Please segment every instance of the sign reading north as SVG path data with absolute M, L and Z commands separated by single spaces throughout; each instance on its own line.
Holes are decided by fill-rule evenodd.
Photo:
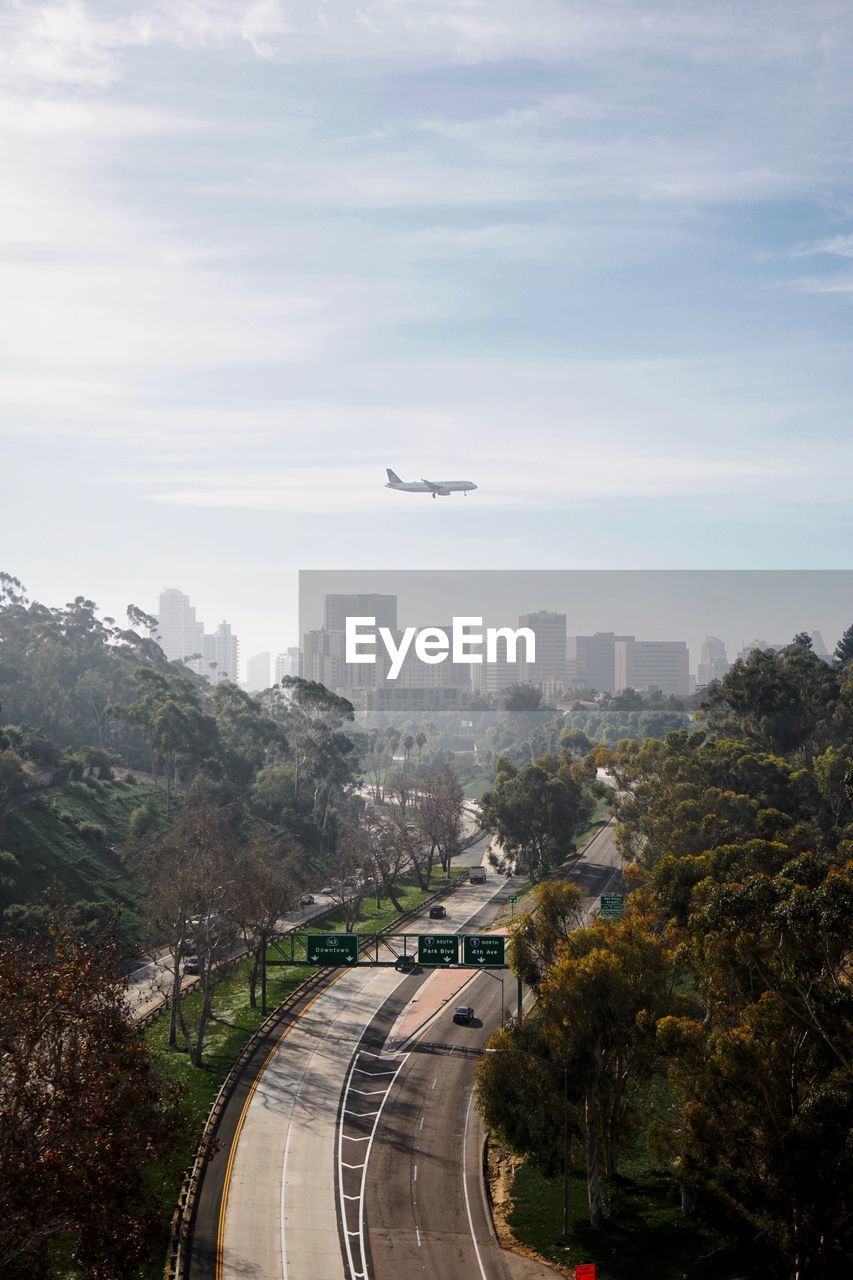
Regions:
M 458 963 L 458 939 L 457 935 L 433 934 L 427 935 L 418 935 L 418 963 L 423 966 L 438 966 Z
M 505 940 L 504 936 L 488 935 L 463 935 L 463 963 L 467 965 L 498 966 L 505 966 Z
M 344 934 L 308 934 L 307 939 L 307 960 L 309 964 L 346 966 L 358 964 L 359 940 L 357 936 Z

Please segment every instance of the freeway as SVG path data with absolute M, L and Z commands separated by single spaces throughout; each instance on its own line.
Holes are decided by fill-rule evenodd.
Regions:
M 464 997 L 478 1015 L 474 1026 L 454 1025 L 449 1009 L 440 1011 L 435 1021 L 411 1041 L 404 1056 L 390 1055 L 373 1060 L 378 1068 L 395 1067 L 386 1097 L 371 1099 L 381 1105 L 361 1180 L 357 1236 L 344 1236 L 360 1248 L 349 1276 L 364 1276 L 374 1280 L 408 1280 L 417 1276 L 464 1276 L 474 1280 L 534 1280 L 556 1274 L 543 1264 L 500 1249 L 484 1199 L 481 1163 L 484 1134 L 479 1116 L 472 1104 L 472 1076 L 475 1059 L 465 1051 L 481 1049 L 502 1018 L 503 990 L 490 974 L 475 975 Z M 598 895 L 617 886 L 620 862 L 611 824 L 592 843 L 570 877 L 585 889 L 587 916 L 594 910 Z M 384 1029 L 381 1013 L 363 1039 L 366 1046 L 377 1040 Z M 352 1230 L 356 1202 L 342 1200 L 346 1227 Z M 342 1185 L 350 1189 L 350 1182 L 343 1176 Z
M 388 1280 L 435 1274 L 525 1280 L 552 1273 L 497 1249 L 483 1200 L 479 1166 L 481 1135 L 470 1101 L 472 1061 L 458 1052 L 461 1045 L 481 1045 L 499 1019 L 504 986 L 487 974 L 455 974 L 481 1018 L 479 1027 L 456 1028 L 432 1005 L 447 997 L 437 974 L 419 973 L 405 977 L 388 968 L 342 970 L 329 987 L 311 996 L 289 1016 L 228 1107 L 219 1134 L 223 1151 L 209 1164 L 201 1185 L 190 1253 L 188 1280 Z M 408 925 L 410 932 L 475 932 L 492 922 L 512 884 L 491 875 L 485 884 L 464 886 L 447 899 L 448 919 L 435 922 L 423 918 Z M 588 847 L 572 874 L 594 901 L 620 874 L 610 826 Z M 399 1043 L 401 1018 L 422 1028 L 422 1039 Z M 422 1027 L 432 1013 L 439 1013 L 435 1031 Z

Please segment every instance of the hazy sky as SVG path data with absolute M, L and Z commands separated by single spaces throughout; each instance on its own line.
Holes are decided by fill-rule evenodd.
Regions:
M 130 600 L 152 610 L 164 585 L 188 591 L 209 628 L 226 616 L 240 635 L 243 655 L 296 642 L 296 570 L 300 568 L 846 567 L 850 566 L 853 249 L 853 11 L 848 3 L 690 0 L 177 0 L 41 4 L 0 4 L 0 120 L 3 196 L 0 206 L 0 564 L 50 604 L 84 592 L 115 614 Z M 406 478 L 472 478 L 478 492 L 439 500 L 384 490 L 386 464 Z

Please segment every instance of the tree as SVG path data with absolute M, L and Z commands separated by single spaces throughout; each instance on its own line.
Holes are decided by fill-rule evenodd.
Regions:
M 705 1019 L 671 1018 L 660 1022 L 660 1046 L 672 1059 L 671 1077 L 680 1105 L 680 1123 L 674 1139 L 680 1175 L 693 1198 L 722 1212 L 759 1239 L 769 1272 L 797 1280 L 844 1274 L 844 1260 L 853 1245 L 853 1217 L 848 1189 L 853 1185 L 853 1155 L 847 1137 L 853 1090 L 850 1047 L 853 1024 L 851 913 L 853 909 L 853 864 L 837 868 L 809 854 L 790 861 L 778 875 L 759 873 L 708 888 L 689 921 L 696 971 L 706 1006 Z
M 118 956 L 114 938 L 102 936 L 88 945 L 54 920 L 44 932 L 0 941 L 0 1165 L 0 1269 L 7 1280 L 67 1276 L 70 1256 L 85 1276 L 98 1280 L 133 1274 L 158 1223 L 157 1206 L 151 1202 L 148 1163 L 173 1140 L 178 1119 L 174 1098 L 154 1076 L 144 1040 L 131 1024 L 117 972 Z
M 267 834 L 241 845 L 236 852 L 232 869 L 233 874 L 224 901 L 224 914 L 228 920 L 233 920 L 247 950 L 252 956 L 249 987 L 250 1007 L 255 1009 L 257 1002 L 257 988 L 264 948 L 276 931 L 280 918 L 297 903 L 298 887 L 293 860 L 281 856 L 278 843 Z
M 843 633 L 838 643 L 834 652 L 834 656 L 838 667 L 843 668 L 853 660 L 853 623 Z
M 587 826 L 593 810 L 593 802 L 588 790 L 572 775 L 570 761 L 546 754 L 534 763 L 523 766 L 520 770 L 503 758 L 498 761 L 495 785 L 481 799 L 481 819 L 483 828 L 498 838 L 504 862 L 514 864 L 518 870 L 538 879 L 565 859 L 574 848 L 574 837 Z
M 417 819 L 421 833 L 430 843 L 432 855 L 438 854 L 442 870 L 449 875 L 452 857 L 457 851 L 462 829 L 462 819 L 464 808 L 464 793 L 455 768 L 449 764 L 439 764 L 419 773 L 416 805 Z
M 538 885 L 534 891 L 532 909 L 517 918 L 510 929 L 509 958 L 514 972 L 529 986 L 537 988 L 557 958 L 558 948 L 573 932 L 584 925 L 583 894 L 578 885 L 562 880 L 554 880 Z
M 178 1030 L 194 1066 L 202 1066 L 205 1037 L 212 1014 L 212 1001 L 215 988 L 222 975 L 222 966 L 231 954 L 234 933 L 225 917 L 226 903 L 236 895 L 235 831 L 226 814 L 204 799 L 183 808 L 168 832 L 153 831 L 127 845 L 127 857 L 144 886 L 147 914 L 151 932 L 168 950 L 171 962 L 165 973 L 170 989 L 170 1045 L 176 1044 Z M 182 963 L 190 940 L 200 962 L 199 983 L 202 999 L 197 1021 L 188 1022 L 181 997 Z

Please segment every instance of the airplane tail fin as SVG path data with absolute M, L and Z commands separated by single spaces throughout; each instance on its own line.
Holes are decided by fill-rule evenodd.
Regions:
M 390 468 L 386 468 L 386 472 L 388 479 L 390 483 L 403 483 L 398 475 Z

